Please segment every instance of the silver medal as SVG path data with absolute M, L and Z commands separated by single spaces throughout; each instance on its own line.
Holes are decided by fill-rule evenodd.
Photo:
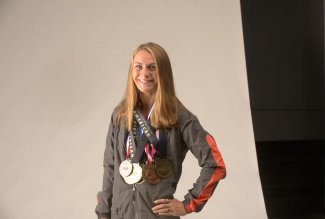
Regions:
M 126 177 L 130 175 L 132 172 L 133 168 L 132 164 L 129 160 L 125 160 L 120 164 L 119 168 L 119 172 L 122 177 Z
M 132 173 L 129 176 L 125 177 L 124 178 L 125 182 L 128 184 L 132 185 L 139 182 L 141 180 L 142 176 L 142 169 L 140 165 L 138 164 L 140 163 L 132 163 L 133 169 Z

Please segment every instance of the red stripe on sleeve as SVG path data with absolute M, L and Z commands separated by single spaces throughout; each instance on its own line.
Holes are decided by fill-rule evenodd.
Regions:
M 217 145 L 213 138 L 208 134 L 206 136 L 206 140 L 212 152 L 213 157 L 216 163 L 217 163 L 217 167 L 214 171 L 208 183 L 207 184 L 196 199 L 192 199 L 188 205 L 185 208 L 187 212 L 192 212 L 196 211 L 196 207 L 205 203 L 211 196 L 214 190 L 214 185 L 223 178 L 224 178 L 225 174 L 225 165 L 221 155 L 217 147 Z

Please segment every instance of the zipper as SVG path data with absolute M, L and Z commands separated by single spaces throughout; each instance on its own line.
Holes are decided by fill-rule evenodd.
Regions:
M 135 200 L 136 196 L 136 184 L 133 184 L 132 193 L 132 199 L 133 207 L 134 211 L 135 219 L 138 219 L 137 211 L 136 206 L 136 202 L 135 204 L 136 198 Z

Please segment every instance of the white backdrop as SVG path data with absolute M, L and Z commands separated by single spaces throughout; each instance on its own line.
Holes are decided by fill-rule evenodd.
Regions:
M 173 67 L 177 95 L 188 108 L 199 117 L 202 124 L 215 138 L 227 166 L 227 178 L 220 182 L 214 194 L 201 213 L 188 215 L 184 218 L 260 219 L 266 217 L 257 164 L 249 103 L 239 0 L 174 1 L 170 0 L 145 1 L 77 0 L 28 0 L 1 0 L 0 5 L 0 138 L 0 219 L 41 218 L 73 218 L 84 219 L 95 218 L 96 192 L 101 189 L 102 175 L 102 164 L 106 133 L 111 112 L 123 94 L 131 53 L 139 43 L 151 41 L 160 44 L 168 51 Z M 189 152 L 184 165 L 184 171 L 175 197 L 182 199 L 200 172 L 197 163 Z

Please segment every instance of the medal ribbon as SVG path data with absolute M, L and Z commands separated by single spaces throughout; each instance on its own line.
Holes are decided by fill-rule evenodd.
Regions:
M 147 158 L 149 163 L 153 163 L 151 162 L 153 161 L 155 152 L 153 147 L 149 146 L 149 144 L 146 144 L 145 153 L 146 151 Z
M 135 109 L 133 113 L 134 117 L 132 130 L 129 134 L 127 144 L 127 157 L 131 158 L 132 163 L 137 163 L 140 161 L 143 151 L 146 153 L 149 163 L 152 163 L 156 154 L 161 158 L 167 158 L 166 135 L 163 130 L 157 130 L 157 137 L 154 133 L 150 124 L 145 119 L 139 111 Z M 138 124 L 142 130 L 142 134 L 140 138 L 138 136 Z M 136 143 L 137 143 L 137 147 L 135 148 Z M 158 139 L 158 135 L 159 137 L 159 142 Z
M 150 125 L 146 122 L 142 116 L 141 114 L 141 118 L 140 118 L 138 111 L 134 115 L 132 131 L 133 132 L 129 132 L 129 134 L 127 142 L 127 157 L 129 157 L 132 163 L 137 163 L 139 162 L 144 151 L 145 151 L 146 145 L 151 149 L 151 153 L 149 156 L 149 149 L 148 151 L 147 149 L 148 153 L 146 152 L 149 162 L 152 162 L 153 158 L 155 152 L 154 151 L 152 155 L 152 148 L 154 148 L 152 145 L 147 143 L 151 141 L 148 139 L 148 135 L 153 136 L 157 139 L 153 140 L 155 138 L 149 137 L 155 142 L 159 143 L 158 142 L 158 140 L 155 135 L 154 135 Z M 138 134 L 138 127 L 139 125 L 141 129 L 143 134 L 142 134 L 139 139 Z M 138 123 L 136 118 L 138 117 L 139 121 Z M 137 113 L 137 117 L 135 115 Z M 137 147 L 134 146 L 137 145 Z
M 152 145 L 156 145 L 158 144 L 158 140 L 156 136 L 156 134 L 155 136 L 152 130 L 152 127 L 150 126 L 142 115 L 142 114 L 137 111 L 139 110 L 134 110 L 133 114 L 134 116 L 134 118 L 142 130 L 142 131 L 147 137 L 151 144 Z

